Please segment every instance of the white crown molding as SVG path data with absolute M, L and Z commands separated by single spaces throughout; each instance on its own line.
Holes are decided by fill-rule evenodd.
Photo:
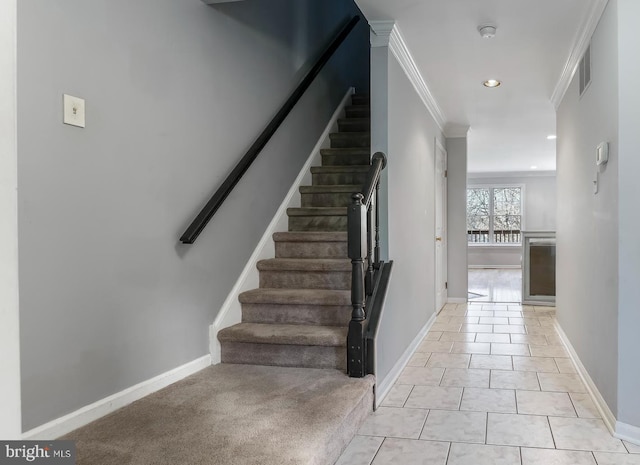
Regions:
M 391 20 L 382 20 L 378 21 L 369 21 L 370 31 L 370 43 L 372 48 L 385 47 L 389 46 L 390 36 L 393 29 L 394 29 L 395 21 Z
M 446 121 L 446 119 L 441 109 L 427 85 L 418 68 L 395 21 L 391 20 L 383 20 L 381 21 L 369 21 L 370 29 L 370 42 L 372 48 L 383 47 L 388 47 L 397 60 L 439 128 L 441 132 L 445 133 L 444 129 Z
M 609 0 L 591 0 L 591 6 L 585 19 L 574 40 L 572 48 L 550 100 L 557 111 L 568 89 L 582 57 L 588 47 L 592 36 L 605 9 Z
M 424 104 L 435 121 L 441 132 L 444 132 L 444 127 L 446 123 L 446 119 L 441 109 L 422 76 L 411 54 L 397 25 L 395 25 L 391 31 L 389 45 L 390 50 L 397 60 L 417 92 Z
M 470 125 L 459 125 L 451 123 L 446 123 L 444 133 L 446 138 L 466 138 L 470 129 Z

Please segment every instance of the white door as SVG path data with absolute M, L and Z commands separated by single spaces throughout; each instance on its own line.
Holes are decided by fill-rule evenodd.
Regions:
M 436 291 L 435 296 L 435 302 L 436 312 L 439 312 L 447 301 L 447 278 L 446 255 L 446 217 L 447 163 L 447 154 L 445 149 L 441 143 L 436 139 L 435 144 L 435 276 L 436 280 L 435 287 Z

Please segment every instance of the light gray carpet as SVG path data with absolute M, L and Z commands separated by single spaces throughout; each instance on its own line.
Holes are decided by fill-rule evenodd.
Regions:
M 68 434 L 65 438 L 77 441 L 78 465 L 195 465 L 199 464 L 236 465 L 332 465 L 373 407 L 373 377 L 354 379 L 337 370 L 223 364 L 210 367 L 93 423 Z

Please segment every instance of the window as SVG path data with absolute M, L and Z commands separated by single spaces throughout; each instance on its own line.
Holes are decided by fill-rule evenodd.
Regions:
M 522 187 L 506 186 L 492 186 L 490 187 L 471 187 L 467 189 L 467 225 L 468 243 L 501 244 L 521 244 L 522 212 Z

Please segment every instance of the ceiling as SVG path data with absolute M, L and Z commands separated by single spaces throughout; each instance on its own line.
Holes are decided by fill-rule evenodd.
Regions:
M 368 20 L 394 20 L 429 90 L 443 114 L 447 128 L 469 126 L 468 141 L 468 172 L 503 172 L 538 171 L 555 170 L 555 141 L 546 138 L 555 133 L 555 108 L 551 100 L 557 86 L 564 80 L 566 86 L 571 73 L 563 72 L 568 64 L 573 67 L 576 61 L 575 49 L 594 12 L 594 7 L 600 0 L 355 0 Z M 488 23 L 497 26 L 497 33 L 493 39 L 483 39 L 477 29 L 479 25 Z M 487 89 L 481 84 L 488 79 L 500 79 L 503 83 L 499 88 Z

